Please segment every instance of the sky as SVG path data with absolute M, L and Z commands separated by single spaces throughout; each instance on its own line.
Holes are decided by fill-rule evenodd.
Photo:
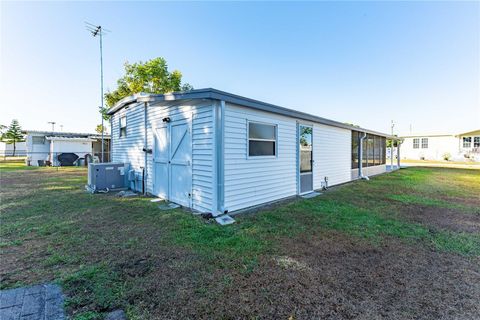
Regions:
M 48 121 L 55 121 L 57 130 L 62 125 L 64 131 L 92 132 L 101 121 L 97 110 L 101 100 L 100 82 L 99 42 L 85 30 L 84 21 L 99 24 L 112 31 L 104 38 L 104 82 L 106 90 L 114 90 L 118 78 L 122 76 L 124 62 L 144 61 L 160 56 L 167 60 L 170 70 L 181 70 L 184 80 L 197 89 L 210 87 L 378 131 L 389 133 L 394 120 L 394 134 L 425 133 L 458 133 L 480 128 L 480 2 L 228 2 L 0 2 L 1 61 L 0 84 L 0 124 L 8 125 L 12 119 L 18 119 L 24 129 L 45 130 L 51 128 Z

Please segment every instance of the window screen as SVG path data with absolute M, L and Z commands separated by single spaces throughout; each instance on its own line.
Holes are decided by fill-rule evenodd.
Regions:
M 418 138 L 414 138 L 413 141 L 413 147 L 414 149 L 418 149 L 419 147 L 420 139 Z
M 421 147 L 424 149 L 428 148 L 428 138 L 422 138 L 421 141 Z
M 471 137 L 463 137 L 463 148 L 470 148 L 471 146 L 471 141 L 472 141 Z
M 374 140 L 374 136 L 369 134 L 367 136 L 367 144 L 368 148 L 367 152 L 368 158 L 368 166 L 374 166 L 375 164 L 374 155 L 375 149 Z
M 386 138 L 384 137 L 382 137 L 381 148 L 382 146 L 381 163 L 382 164 L 386 164 Z M 393 143 L 392 144 L 393 146 Z
M 33 136 L 32 139 L 32 143 L 35 144 L 44 144 L 45 142 L 45 137 L 41 136 Z
M 374 164 L 376 165 L 380 165 L 382 160 L 381 161 L 382 147 L 382 141 L 381 137 L 377 136 L 374 136 L 374 148 L 375 146 L 374 155 Z
M 122 116 L 120 119 L 120 124 L 119 133 L 120 137 L 122 137 L 126 136 L 127 132 L 127 125 L 126 116 Z
M 248 154 L 250 157 L 263 156 L 276 156 L 276 125 L 258 123 L 252 122 L 248 122 Z
M 359 132 L 355 131 L 352 131 L 352 139 L 351 143 L 352 147 L 352 155 L 351 168 L 353 169 L 357 169 L 359 166 L 359 158 L 358 160 L 359 154 Z
M 474 136 L 474 147 L 476 148 L 480 147 L 480 136 L 476 136 L 475 138 Z

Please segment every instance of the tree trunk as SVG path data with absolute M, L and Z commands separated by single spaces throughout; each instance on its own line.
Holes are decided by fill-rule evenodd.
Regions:
M 13 157 L 15 157 L 16 149 L 16 143 L 14 139 L 13 144 Z

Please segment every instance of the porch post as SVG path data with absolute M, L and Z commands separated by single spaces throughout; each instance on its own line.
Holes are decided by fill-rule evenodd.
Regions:
M 399 170 L 400 168 L 400 149 L 401 143 L 399 142 L 397 142 L 397 166 Z
M 390 152 L 391 161 L 391 165 L 390 168 L 392 172 L 394 170 L 393 166 L 394 160 L 393 161 L 394 153 L 394 140 L 392 139 L 390 139 L 391 143 Z

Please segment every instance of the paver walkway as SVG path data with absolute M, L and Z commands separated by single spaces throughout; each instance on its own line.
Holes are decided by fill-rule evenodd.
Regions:
M 60 287 L 54 284 L 44 284 L 31 287 L 25 287 L 0 291 L 0 320 L 62 320 L 66 319 L 64 311 L 64 297 Z

